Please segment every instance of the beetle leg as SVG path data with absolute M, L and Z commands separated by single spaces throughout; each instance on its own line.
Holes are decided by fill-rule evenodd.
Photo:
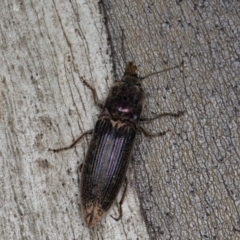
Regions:
M 117 217 L 113 217 L 111 214 L 111 216 L 114 220 L 119 221 L 122 217 L 123 212 L 122 209 L 122 205 L 126 196 L 128 184 L 127 178 L 126 177 L 125 182 L 126 186 L 125 187 L 122 197 L 119 203 L 119 216 Z
M 138 126 L 138 130 L 139 130 L 147 137 L 152 137 L 161 136 L 165 135 L 168 131 L 171 131 L 169 130 L 163 132 L 153 133 L 149 133 L 147 130 L 140 126 Z
M 150 121 L 166 116 L 179 117 L 183 115 L 185 111 L 178 111 L 178 113 L 163 113 L 159 114 L 156 116 L 152 118 L 141 118 L 138 120 L 143 121 L 147 122 Z
M 96 89 L 89 84 L 85 79 L 82 79 L 84 84 L 92 91 L 93 96 L 95 104 L 100 108 L 103 109 L 103 104 L 99 102 L 97 95 Z
M 90 134 L 94 133 L 93 132 L 93 130 L 88 130 L 90 131 L 87 131 L 84 133 L 78 138 L 70 145 L 67 147 L 56 149 L 48 149 L 49 151 L 58 152 L 62 151 L 67 150 L 75 146 L 79 140 L 80 141 L 85 135 Z

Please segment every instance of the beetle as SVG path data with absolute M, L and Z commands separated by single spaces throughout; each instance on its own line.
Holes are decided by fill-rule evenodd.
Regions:
M 123 78 L 112 86 L 110 90 L 104 105 L 100 104 L 97 99 L 96 90 L 85 81 L 84 84 L 89 87 L 93 94 L 95 103 L 102 108 L 94 129 L 86 132 L 82 135 L 68 147 L 57 149 L 50 149 L 55 152 L 70 149 L 84 136 L 91 133 L 92 137 L 90 143 L 81 171 L 80 188 L 81 195 L 80 200 L 81 211 L 85 222 L 87 226 L 92 227 L 96 225 L 103 217 L 111 207 L 116 198 L 126 176 L 126 172 L 130 161 L 137 132 L 139 131 L 148 137 L 153 136 L 159 136 L 164 135 L 167 131 L 154 134 L 149 133 L 139 125 L 139 121 L 147 121 L 156 119 L 165 116 L 179 117 L 184 112 L 172 113 L 166 113 L 160 114 L 151 119 L 143 119 L 141 116 L 145 96 L 144 91 L 141 85 L 141 80 L 154 74 L 151 74 L 141 78 L 137 73 L 137 67 L 132 61 L 127 64 Z M 122 213 L 121 205 L 126 193 L 127 183 L 121 200 L 119 209 L 120 215 L 116 220 L 120 220 Z M 165 71 L 166 70 L 154 73 L 155 74 Z

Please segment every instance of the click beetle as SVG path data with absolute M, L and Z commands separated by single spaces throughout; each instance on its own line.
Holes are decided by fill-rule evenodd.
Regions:
M 141 116 L 145 96 L 144 91 L 141 85 L 141 80 L 154 74 L 140 78 L 137 73 L 137 67 L 133 62 L 129 62 L 127 66 L 122 80 L 114 84 L 110 90 L 104 105 L 100 104 L 97 99 L 96 90 L 84 81 L 85 84 L 89 87 L 93 94 L 95 102 L 100 106 L 102 110 L 95 125 L 94 130 L 87 131 L 69 146 L 64 148 L 56 149 L 50 149 L 55 152 L 70 149 L 84 136 L 91 133 L 92 137 L 90 143 L 81 171 L 80 184 L 79 183 L 81 196 L 80 201 L 81 211 L 85 222 L 89 227 L 93 227 L 100 221 L 110 208 L 115 200 L 126 176 L 126 172 L 130 161 L 137 132 L 142 132 L 146 136 L 159 136 L 164 135 L 167 131 L 154 134 L 149 133 L 139 125 L 139 121 L 147 121 L 156 119 L 165 116 L 170 116 L 177 117 L 181 116 L 184 112 L 172 113 L 166 113 L 160 114 L 153 118 L 144 120 Z M 116 220 L 120 220 L 122 213 L 121 204 L 120 205 L 120 216 Z M 127 187 L 125 187 L 124 193 L 121 202 L 122 203 Z M 166 70 L 154 73 L 155 74 L 165 71 Z

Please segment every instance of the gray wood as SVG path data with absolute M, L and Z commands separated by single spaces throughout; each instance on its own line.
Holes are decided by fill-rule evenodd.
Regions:
M 1 239 L 170 239 L 238 239 L 240 230 L 239 221 L 239 187 L 240 183 L 239 172 L 239 39 L 240 35 L 239 16 L 240 5 L 238 1 L 120 1 L 105 1 L 100 5 L 95 1 L 65 2 L 33 1 L 16 2 L 6 1 L 1 3 L 0 14 L 0 62 L 1 66 L 0 79 L 0 176 L 1 180 L 0 191 L 0 233 Z M 53 148 L 66 146 L 84 132 L 92 128 L 99 112 L 95 105 L 90 91 L 82 83 L 83 78 L 97 88 L 99 100 L 104 100 L 114 79 L 111 61 L 113 57 L 116 70 L 115 77 L 120 78 L 126 65 L 122 48 L 121 26 L 125 33 L 126 61 L 135 60 L 141 75 L 178 65 L 183 59 L 185 64 L 183 69 L 176 69 L 144 81 L 147 96 L 144 116 L 153 116 L 159 112 L 184 110 L 188 112 L 180 119 L 166 118 L 156 120 L 143 126 L 151 131 L 172 130 L 165 137 L 146 139 L 140 135 L 134 154 L 134 161 L 128 173 L 129 189 L 123 207 L 123 219 L 117 223 L 109 215 L 118 215 L 116 203 L 105 218 L 95 229 L 89 229 L 84 226 L 79 209 L 79 195 L 77 170 L 84 158 L 88 145 L 88 137 L 72 150 L 55 154 L 48 151 L 49 147 Z M 107 15 L 108 29 L 114 49 L 107 44 L 107 37 L 103 14 Z
M 239 134 L 239 58 L 240 20 L 239 15 L 240 5 L 239 1 L 135 1 L 105 1 L 105 8 L 108 19 L 108 29 L 112 36 L 115 52 L 115 59 L 118 77 L 124 64 L 120 38 L 122 26 L 126 37 L 126 61 L 133 60 L 138 64 L 141 75 L 175 66 L 184 60 L 184 68 L 170 71 L 161 75 L 152 77 L 144 81 L 147 94 L 147 100 L 145 112 L 147 117 L 162 112 L 176 112 L 180 110 L 187 110 L 186 114 L 178 119 L 168 117 L 156 120 L 150 124 L 143 125 L 152 131 L 172 130 L 163 137 L 152 139 L 139 138 L 139 143 L 136 148 L 134 157 L 135 181 L 131 184 L 136 186 L 140 200 L 142 212 L 146 223 L 150 239 L 240 239 L 240 211 L 239 207 L 240 201 L 239 187 L 240 183 L 239 158 L 240 153 Z
M 104 100 L 113 81 L 111 60 L 108 52 L 107 37 L 103 17 L 100 13 L 98 4 L 93 1 L 81 2 L 22 1 L 6 1 L 1 3 L 0 12 L 0 62 L 1 66 L 0 81 L 1 98 L 0 111 L 0 136 L 1 140 L 0 151 L 0 207 L 1 211 L 0 224 L 0 239 L 85 239 L 114 239 L 135 238 L 147 235 L 140 212 L 137 195 L 130 191 L 128 197 L 132 196 L 130 201 L 132 205 L 138 207 L 134 212 L 125 204 L 124 211 L 129 213 L 124 216 L 124 222 L 129 221 L 132 229 L 127 230 L 127 224 L 116 222 L 109 216 L 118 214 L 116 204 L 109 214 L 96 229 L 90 230 L 83 224 L 79 207 L 79 194 L 77 170 L 84 158 L 88 145 L 88 137 L 72 150 L 56 154 L 49 152 L 47 148 L 56 148 L 68 145 L 85 131 L 93 128 L 99 110 L 95 105 L 90 90 L 83 85 L 83 78 L 97 88 L 99 98 Z M 135 214 L 140 217 L 132 218 Z

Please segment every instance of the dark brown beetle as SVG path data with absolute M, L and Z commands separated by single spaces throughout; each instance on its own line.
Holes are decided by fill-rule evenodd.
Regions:
M 85 135 L 89 133 L 93 134 L 81 172 L 80 188 L 81 196 L 81 209 L 84 220 L 89 227 L 93 227 L 100 221 L 110 208 L 115 200 L 125 178 L 127 169 L 130 161 L 136 135 L 138 129 L 147 136 L 158 136 L 163 135 L 167 132 L 163 132 L 152 135 L 139 126 L 139 121 L 144 119 L 140 119 L 145 95 L 141 85 L 141 80 L 145 78 L 139 78 L 136 72 L 137 68 L 131 61 L 127 66 L 122 80 L 113 85 L 106 100 L 105 104 L 102 107 L 97 101 L 96 91 L 85 82 L 86 85 L 90 88 L 93 93 L 95 101 L 102 109 L 93 131 L 91 130 L 85 133 L 72 144 L 68 147 L 54 150 L 55 152 L 68 149 L 72 147 Z M 178 117 L 184 112 L 175 113 L 165 113 L 148 120 L 152 120 L 164 116 L 171 116 Z M 122 212 L 120 203 L 120 216 L 117 220 L 121 218 Z M 122 203 L 126 191 L 126 187 L 121 202 Z M 151 74 L 146 77 L 153 75 Z

